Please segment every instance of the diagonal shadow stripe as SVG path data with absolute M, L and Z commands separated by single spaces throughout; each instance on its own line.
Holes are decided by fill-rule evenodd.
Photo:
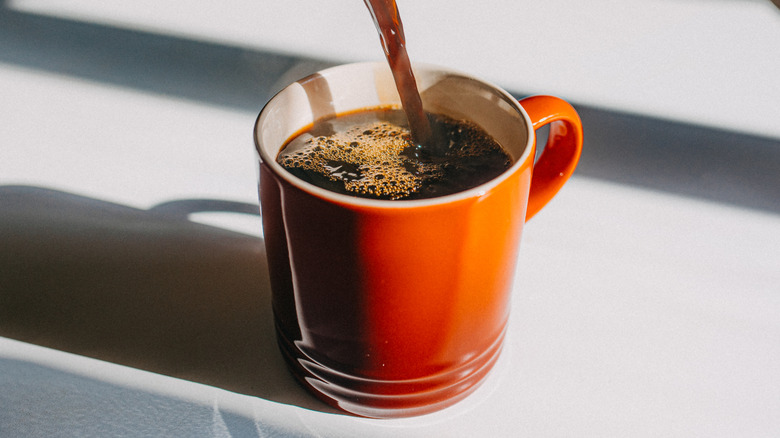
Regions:
M 307 59 L 276 53 L 241 48 L 152 33 L 14 11 L 0 6 L 0 61 L 106 83 L 258 113 L 264 103 L 284 84 L 278 81 L 290 72 L 300 76 L 314 72 L 332 64 L 321 60 Z
M 581 106 L 577 106 L 585 128 L 585 143 L 576 175 L 583 176 L 660 191 L 780 214 L 780 140 L 722 130 Z

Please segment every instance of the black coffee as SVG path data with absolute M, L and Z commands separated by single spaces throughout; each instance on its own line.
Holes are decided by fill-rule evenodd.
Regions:
M 511 166 L 511 158 L 494 139 L 474 123 L 435 114 L 427 114 L 432 134 L 442 152 L 432 155 L 429 149 L 418 146 L 412 140 L 404 111 L 397 109 L 374 109 L 350 113 L 318 121 L 290 139 L 277 157 L 277 162 L 298 178 L 333 192 L 367 198 L 398 200 L 430 198 L 460 192 L 489 181 Z

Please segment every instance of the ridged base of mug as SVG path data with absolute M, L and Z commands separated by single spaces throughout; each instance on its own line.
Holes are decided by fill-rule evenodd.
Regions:
M 434 412 L 450 406 L 460 401 L 476 390 L 485 379 L 501 354 L 504 335 L 503 332 L 482 354 L 455 368 L 429 376 L 406 380 L 386 380 L 368 379 L 333 370 L 320 364 L 277 331 L 277 339 L 286 362 L 292 373 L 303 386 L 320 399 L 330 405 L 348 413 L 363 417 L 378 418 L 396 418 L 417 416 Z

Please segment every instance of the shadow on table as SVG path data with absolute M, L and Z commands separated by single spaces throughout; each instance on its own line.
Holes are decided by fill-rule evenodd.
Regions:
M 780 140 L 758 136 L 594 108 L 581 105 L 575 105 L 582 119 L 585 135 L 582 156 L 575 175 L 658 191 L 776 214 L 780 214 Z
M 197 211 L 226 211 L 258 214 L 258 206 L 218 201 L 195 200 L 167 203 L 147 211 L 45 188 L 25 186 L 0 186 L 0 336 L 14 339 L 205 384 L 282 403 L 330 412 L 329 408 L 306 393 L 288 373 L 276 346 L 264 245 L 260 238 L 188 221 L 187 214 Z
M 225 437 L 305 436 L 290 433 L 297 425 L 258 424 L 254 419 L 232 413 L 216 406 L 194 403 L 188 400 L 159 394 L 146 390 L 123 386 L 25 361 L 0 358 L 0 388 L 4 388 L 0 395 L 0 437 L 53 437 L 64 436 L 99 437 L 184 437 L 219 436 L 216 431 L 223 431 Z
M 256 114 L 270 97 L 288 83 L 332 65 L 332 62 L 259 50 L 255 50 L 166 35 L 19 11 L 9 8 L 0 0 L 0 62 L 7 63 L 68 76 L 244 111 Z

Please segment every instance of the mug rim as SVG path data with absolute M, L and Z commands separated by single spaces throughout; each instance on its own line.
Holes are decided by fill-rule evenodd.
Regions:
M 377 68 L 389 68 L 387 62 L 377 61 L 368 61 L 337 65 L 324 69 L 301 78 L 287 85 L 277 92 L 266 102 L 256 118 L 253 131 L 255 149 L 260 159 L 261 164 L 265 164 L 273 173 L 300 190 L 327 201 L 355 207 L 393 209 L 442 205 L 483 196 L 524 167 L 532 152 L 535 139 L 535 131 L 530 117 L 518 100 L 502 88 L 488 81 L 454 69 L 428 63 L 412 63 L 413 72 L 422 71 L 460 76 L 483 84 L 499 95 L 516 110 L 526 123 L 527 139 L 520 155 L 509 168 L 490 180 L 474 187 L 451 194 L 429 198 L 392 200 L 368 198 L 338 193 L 322 188 L 298 178 L 278 164 L 275 156 L 269 157 L 259 140 L 260 125 L 268 108 L 278 96 L 298 83 L 318 75 L 325 76 L 336 73 L 340 70 L 356 69 L 368 71 L 373 71 Z M 290 138 L 279 146 L 278 153 Z

